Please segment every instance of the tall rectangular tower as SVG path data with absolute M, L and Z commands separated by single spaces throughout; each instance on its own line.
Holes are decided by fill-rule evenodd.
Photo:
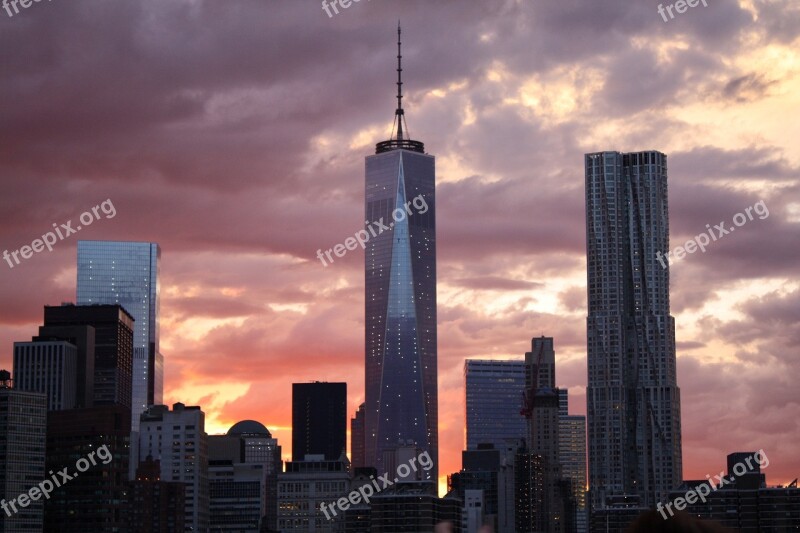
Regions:
M 166 405 L 151 406 L 142 414 L 138 438 L 137 455 L 132 459 L 139 463 L 146 461 L 148 457 L 160 461 L 161 481 L 183 482 L 186 486 L 185 507 L 185 517 L 186 531 L 201 532 L 209 532 L 209 489 L 208 436 L 205 431 L 205 414 L 199 406 L 187 406 L 181 403 L 175 403 L 171 411 Z
M 303 461 L 306 455 L 324 455 L 326 460 L 335 461 L 346 451 L 347 401 L 347 383 L 341 383 L 313 382 L 315 383 L 293 383 L 292 388 L 292 461 Z
M 132 430 L 137 431 L 141 414 L 148 406 L 161 404 L 163 400 L 163 357 L 160 352 L 159 341 L 159 298 L 160 290 L 159 275 L 160 249 L 158 244 L 146 242 L 92 241 L 78 241 L 77 300 L 78 305 L 106 304 L 120 304 L 135 318 L 132 393 Z
M 541 487 L 535 487 L 534 491 L 541 490 L 541 499 L 537 498 L 534 515 L 535 530 L 550 533 L 560 533 L 566 530 L 567 517 L 565 512 L 559 442 L 559 391 L 555 387 L 555 361 L 554 338 L 542 336 L 531 339 L 532 350 L 525 354 L 527 372 L 525 406 L 523 411 L 528 418 L 530 433 L 528 444 L 530 452 L 541 456 L 542 478 Z
M 365 404 L 362 402 L 351 421 L 351 456 L 350 456 L 352 468 L 362 468 L 366 466 L 365 459 Z
M 507 439 L 527 438 L 527 420 L 520 412 L 526 381 L 526 366 L 524 360 L 483 360 L 467 359 L 465 363 L 466 429 L 467 450 L 477 450 L 479 444 L 492 443 L 498 450 L 503 448 Z
M 47 412 L 47 398 L 44 394 L 14 389 L 10 373 L 0 369 L 0 506 L 0 532 L 17 533 L 42 531 L 43 523 L 43 500 L 29 499 L 24 508 L 19 501 L 21 495 L 26 495 L 32 486 L 38 482 L 49 477 L 45 472 Z
M 398 27 L 398 105 L 395 114 L 396 136 L 377 144 L 375 154 L 366 158 L 366 185 L 365 212 L 368 229 L 383 223 L 387 229 L 372 236 L 365 246 L 365 355 L 366 463 L 384 473 L 383 457 L 399 445 L 413 444 L 429 453 L 435 466 L 425 474 L 430 479 L 437 479 L 438 465 L 437 324 L 436 301 L 435 158 L 424 151 L 424 143 L 409 139 L 404 133 L 404 111 L 401 104 L 400 30 Z
M 585 154 L 585 167 L 588 305 L 587 331 L 588 371 L 587 403 L 590 499 L 593 508 L 602 508 L 608 496 L 617 494 L 638 495 L 640 504 L 648 507 L 667 499 L 669 491 L 682 481 L 680 398 L 676 376 L 675 329 L 669 301 L 669 267 L 663 268 L 657 260 L 657 252 L 665 253 L 669 247 L 669 233 L 666 154 L 654 151 L 632 153 L 604 152 Z

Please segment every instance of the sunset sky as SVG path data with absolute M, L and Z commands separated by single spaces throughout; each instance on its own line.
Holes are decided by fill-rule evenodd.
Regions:
M 570 412 L 585 413 L 586 355 L 586 281 L 583 153 L 656 149 L 668 154 L 671 243 L 672 248 L 763 200 L 770 212 L 671 266 L 671 305 L 676 319 L 685 480 L 720 472 L 729 452 L 763 449 L 771 461 L 765 473 L 771 486 L 800 477 L 800 4 L 795 0 L 710 0 L 664 23 L 655 1 L 603 0 L 359 1 L 329 18 L 317 0 L 163 0 L 141 1 L 59 0 L 35 3 L 11 17 L 0 9 L 0 132 L 0 250 L 13 251 L 109 198 L 117 211 L 12 268 L 0 260 L 0 368 L 11 368 L 12 342 L 30 340 L 43 320 L 42 306 L 75 300 L 77 240 L 147 240 L 161 244 L 161 348 L 166 361 L 165 400 L 203 406 L 208 433 L 220 433 L 241 419 L 258 419 L 280 440 L 287 460 L 291 451 L 291 383 L 315 380 L 347 381 L 350 417 L 364 397 L 364 255 L 359 248 L 325 268 L 315 254 L 345 240 L 364 225 L 364 158 L 389 135 L 395 106 L 396 21 L 403 20 L 406 117 L 412 134 L 437 161 L 440 476 L 459 470 L 464 438 L 464 358 L 521 358 L 535 335 L 555 337 L 558 385 L 570 389 Z

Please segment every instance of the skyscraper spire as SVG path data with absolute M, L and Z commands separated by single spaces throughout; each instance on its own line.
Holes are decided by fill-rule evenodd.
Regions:
M 400 21 L 398 21 L 397 33 L 398 37 L 397 46 L 397 105 L 393 122 L 392 133 L 389 140 L 377 143 L 376 148 L 376 153 L 381 153 L 392 150 L 401 149 L 424 153 L 424 143 L 412 140 L 410 137 L 407 124 L 405 120 L 404 111 L 402 104 L 403 95 L 402 90 L 403 81 L 402 80 L 402 33 Z
M 398 89 L 397 96 L 397 108 L 395 114 L 396 114 L 397 128 L 397 141 L 403 141 L 403 129 L 404 111 L 402 108 L 402 63 L 401 40 L 401 27 L 399 19 L 397 31 L 398 33 L 398 53 L 397 57 L 398 63 L 397 71 L 398 75 L 397 88 Z

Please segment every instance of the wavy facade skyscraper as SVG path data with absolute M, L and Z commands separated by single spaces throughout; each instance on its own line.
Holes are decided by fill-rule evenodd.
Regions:
M 674 318 L 670 315 L 669 272 L 658 263 L 655 253 L 669 250 L 669 216 L 667 186 L 667 156 L 655 150 L 632 153 L 606 152 L 586 154 L 585 165 L 588 291 L 587 346 L 588 370 L 587 407 L 590 497 L 593 508 L 602 508 L 610 495 L 637 495 L 641 506 L 650 507 L 667 498 L 669 491 L 681 483 L 682 471 L 680 393 L 677 385 Z
M 365 251 L 365 415 L 365 463 L 384 473 L 384 457 L 389 457 L 397 446 L 413 444 L 429 453 L 436 467 L 424 473 L 431 480 L 437 480 L 438 464 L 438 430 L 436 277 L 435 158 L 424 151 L 424 144 L 408 138 L 402 105 L 400 30 L 398 26 L 398 87 L 395 131 L 389 140 L 377 143 L 376 154 L 366 158 L 366 185 L 365 214 L 367 224 L 381 220 L 392 228 L 368 240 Z M 424 211 L 409 209 L 411 200 L 421 196 L 428 208 Z

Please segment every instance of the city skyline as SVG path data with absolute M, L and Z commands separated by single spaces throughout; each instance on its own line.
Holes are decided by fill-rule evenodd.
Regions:
M 0 40 L 16 53 L 0 83 L 6 143 L 3 183 L 13 193 L 0 200 L 1 249 L 15 250 L 108 197 L 114 201 L 116 217 L 80 229 L 80 239 L 158 242 L 162 248 L 161 351 L 166 354 L 164 404 L 202 405 L 209 434 L 224 433 L 236 420 L 255 419 L 267 426 L 289 457 L 291 383 L 318 380 L 348 382 L 348 418 L 364 400 L 363 251 L 354 251 L 324 268 L 314 256 L 363 228 L 363 159 L 388 134 L 394 49 L 391 33 L 402 17 L 408 80 L 404 101 L 412 132 L 437 159 L 439 475 L 457 471 L 464 442 L 463 369 L 465 358 L 517 359 L 533 336 L 552 335 L 559 344 L 559 386 L 569 387 L 572 413 L 585 414 L 586 360 L 586 301 L 583 154 L 606 150 L 664 152 L 670 159 L 670 245 L 672 249 L 762 200 L 770 212 L 670 266 L 672 312 L 676 322 L 677 379 L 681 389 L 684 478 L 702 478 L 720 467 L 727 452 L 762 448 L 770 454 L 769 483 L 787 483 L 798 475 L 800 430 L 786 422 L 800 414 L 795 388 L 800 372 L 795 360 L 800 290 L 796 274 L 800 240 L 800 157 L 793 145 L 800 127 L 786 118 L 799 111 L 797 29 L 791 3 L 708 5 L 665 23 L 652 7 L 614 1 L 591 7 L 581 3 L 406 6 L 360 2 L 330 19 L 317 5 L 243 6 L 236 17 L 220 6 L 198 5 L 195 20 L 169 6 L 147 3 L 96 9 L 64 2 L 40 3 L 12 18 L 2 15 Z M 2 266 L 4 305 L 0 314 L 0 367 L 11 370 L 12 343 L 36 336 L 43 306 L 75 300 L 77 237 L 71 237 L 11 268 Z M 99 73 L 86 99 L 87 73 L 76 57 L 51 51 L 95 49 L 89 63 Z M 66 22 L 85 37 L 52 31 Z M 445 35 L 437 29 L 443 17 L 453 21 Z M 51 81 L 27 82 L 32 71 Z M 166 33 L 158 20 L 173 20 Z

